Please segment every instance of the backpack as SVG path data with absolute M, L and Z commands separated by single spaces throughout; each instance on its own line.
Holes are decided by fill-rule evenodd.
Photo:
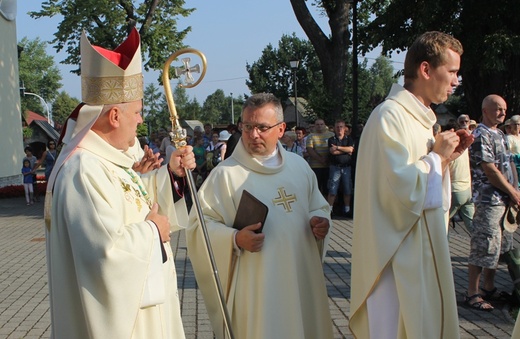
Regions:
M 206 154 L 206 161 L 207 169 L 210 170 L 214 168 L 216 166 L 222 161 L 221 154 L 220 150 L 222 146 L 222 144 L 215 148 L 211 151 Z
M 222 160 L 221 154 L 220 150 L 222 146 L 222 144 L 215 148 L 213 152 L 213 156 L 212 161 L 213 167 L 217 166 Z

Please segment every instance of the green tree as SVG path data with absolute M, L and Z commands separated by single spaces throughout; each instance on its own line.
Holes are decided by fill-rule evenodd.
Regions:
M 170 119 L 170 112 L 168 106 L 167 100 L 165 95 L 162 95 L 161 98 L 160 105 L 159 103 L 160 110 L 157 117 L 158 126 L 158 130 L 163 129 L 168 131 L 172 129 L 172 123 Z
M 376 106 L 385 99 L 388 94 L 393 83 L 397 83 L 397 78 L 394 74 L 393 67 L 388 57 L 383 56 L 379 56 L 371 67 L 369 71 L 370 75 L 370 87 L 371 99 L 369 104 L 372 108 Z
M 367 118 L 375 106 L 373 103 L 378 100 L 373 98 L 374 94 L 373 90 L 373 86 L 375 79 L 372 75 L 371 71 L 368 68 L 368 63 L 365 58 L 358 66 L 358 111 L 357 122 L 364 120 Z M 346 84 L 347 82 L 346 89 L 347 96 L 345 99 L 345 112 L 342 116 L 343 119 L 348 122 L 353 122 L 353 112 L 354 108 L 352 91 L 353 91 L 352 64 L 347 69 L 348 74 Z
M 328 22 L 331 32 L 330 36 L 326 35 L 315 21 L 307 6 L 307 0 L 290 0 L 293 10 L 298 21 L 315 49 L 322 70 L 324 93 L 327 97 L 327 102 L 330 107 L 330 111 L 333 119 L 340 116 L 344 113 L 344 107 L 347 72 L 350 63 L 350 59 L 348 55 L 348 48 L 350 45 L 350 36 L 348 28 L 350 21 L 349 13 L 351 8 L 351 0 L 333 0 L 313 1 L 311 5 L 315 5 L 322 9 L 325 15 L 329 18 Z
M 245 81 L 252 93 L 265 92 L 272 93 L 283 101 L 294 96 L 293 71 L 290 66 L 290 60 L 299 60 L 299 66 L 296 71 L 298 96 L 308 98 L 310 93 L 322 84 L 322 74 L 317 56 L 311 43 L 308 40 L 298 39 L 294 32 L 291 36 L 287 35 L 283 35 L 278 43 L 278 48 L 274 48 L 270 43 L 263 51 L 259 60 L 251 64 L 246 64 L 246 69 L 249 74 L 249 80 Z
M 173 96 L 175 105 L 179 120 L 197 120 L 200 115 L 201 111 L 201 107 L 196 99 L 190 100 L 186 88 L 177 85 L 173 91 Z
M 292 55 L 296 55 L 301 62 L 300 66 L 297 71 L 298 96 L 307 99 L 308 107 L 314 114 L 309 120 L 318 117 L 324 118 L 327 123 L 333 123 L 335 119 L 340 117 L 350 122 L 353 118 L 352 91 L 352 64 L 347 65 L 344 88 L 345 92 L 341 114 L 334 116 L 333 104 L 323 85 L 323 76 L 315 50 L 309 41 L 298 39 L 294 34 L 290 36 L 284 35 L 279 42 L 278 49 L 269 44 L 263 51 L 259 60 L 246 67 L 249 73 L 249 79 L 246 83 L 253 93 L 264 91 L 273 93 L 283 101 L 289 97 L 294 97 L 292 71 L 289 65 Z M 365 119 L 376 105 L 385 97 L 392 83 L 397 81 L 393 76 L 393 69 L 387 58 L 379 57 L 369 71 L 367 67 L 367 59 L 358 65 L 358 109 L 359 117 Z
M 474 120 L 479 118 L 482 99 L 488 94 L 495 93 L 502 95 L 507 101 L 509 114 L 520 114 L 520 72 L 520 10 L 516 0 L 502 0 L 499 6 L 490 7 L 490 3 L 484 0 L 464 1 L 441 0 L 437 1 L 415 0 L 404 0 L 382 1 L 368 0 L 361 3 L 364 8 L 372 13 L 375 20 L 359 28 L 365 52 L 381 44 L 385 53 L 399 52 L 406 49 L 418 35 L 430 30 L 442 31 L 451 34 L 460 40 L 464 49 L 461 61 L 460 75 L 463 81 L 463 98 L 467 107 L 467 112 Z
M 178 116 L 179 116 L 179 120 L 192 119 L 190 118 L 192 117 L 187 114 L 186 109 L 190 102 L 190 98 L 187 94 L 186 88 L 180 86 L 176 86 L 173 91 L 173 96 Z
M 58 30 L 54 34 L 55 38 L 52 42 L 57 51 L 66 50 L 68 56 L 62 63 L 74 65 L 80 65 L 79 41 L 82 31 L 87 30 L 91 43 L 113 49 L 127 36 L 128 32 L 134 27 L 138 29 L 141 36 L 142 50 L 145 56 L 144 70 L 162 68 L 164 62 L 172 52 L 183 47 L 182 41 L 191 29 L 191 26 L 179 31 L 177 24 L 176 17 L 181 16 L 186 17 L 195 10 L 183 8 L 185 0 L 170 0 L 162 1 L 158 0 L 138 1 L 119 0 L 113 1 L 85 0 L 48 0 L 42 2 L 42 10 L 28 13 L 34 18 L 49 17 L 60 15 L 64 17 L 58 26 Z M 79 73 L 79 68 L 75 72 Z
M 196 120 L 200 120 L 201 116 L 202 108 L 200 104 L 196 98 L 193 99 L 184 106 L 184 115 L 185 119 Z
M 169 117 L 168 110 L 164 95 L 154 83 L 151 83 L 145 87 L 144 96 L 144 100 L 143 112 L 144 120 L 147 125 L 150 132 L 157 132 L 161 128 L 165 128 L 172 125 L 169 122 Z
M 58 89 L 62 86 L 60 82 L 62 78 L 58 68 L 54 62 L 54 58 L 46 53 L 46 49 L 47 43 L 43 42 L 38 38 L 30 41 L 26 36 L 17 44 L 24 49 L 19 56 L 19 73 L 20 83 L 25 88 L 25 92 L 33 93 L 42 97 L 48 105 L 55 99 L 58 94 Z M 40 99 L 31 95 L 24 95 L 21 100 L 21 104 L 22 112 L 29 110 L 40 113 L 46 116 L 47 111 Z
M 63 125 L 68 117 L 72 112 L 76 108 L 80 102 L 79 100 L 70 96 L 64 91 L 61 90 L 52 104 L 52 113 L 54 122 L 57 124 Z
M 148 136 L 148 126 L 145 124 L 139 124 L 137 128 L 137 137 L 144 137 Z
M 234 97 L 231 95 L 230 94 L 229 100 L 232 101 L 233 107 L 234 120 L 234 124 L 237 124 L 237 122 L 239 118 L 241 115 L 242 108 L 245 101 L 245 99 L 243 95 L 239 95 L 238 97 Z
M 202 109 L 202 113 L 199 120 L 203 121 L 204 123 L 221 124 L 229 124 L 231 120 L 230 101 L 230 97 L 226 98 L 223 89 L 218 89 L 212 94 L 208 96 L 204 102 Z

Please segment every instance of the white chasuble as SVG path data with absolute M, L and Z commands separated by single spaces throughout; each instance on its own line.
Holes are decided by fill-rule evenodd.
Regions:
M 161 246 L 155 226 L 145 220 L 152 202 L 160 202 L 160 214 L 167 215 L 174 226 L 179 226 L 171 191 L 169 175 L 165 167 L 149 173 L 143 182 L 131 168 L 134 160 L 105 142 L 91 130 L 81 142 L 76 150 L 60 169 L 54 186 L 51 227 L 47 234 L 47 258 L 52 320 L 52 338 L 184 338 L 177 287 L 177 280 L 172 252 L 169 244 L 163 244 L 168 260 L 163 263 L 161 255 L 156 255 Z M 158 268 L 154 273 L 153 267 Z
M 375 338 L 370 335 L 370 326 L 377 326 L 378 319 L 369 319 L 367 300 L 380 282 L 384 269 L 390 269 L 394 280 L 398 303 L 398 311 L 396 328 L 397 338 L 459 338 L 457 309 L 447 234 L 447 212 L 450 193 L 448 171 L 444 171 L 444 176 L 437 189 L 442 188 L 442 197 L 436 208 L 431 205 L 431 193 L 428 188 L 432 182 L 429 178 L 431 167 L 424 157 L 430 153 L 433 145 L 432 127 L 437 119 L 431 110 L 425 110 L 413 96 L 400 85 L 395 84 L 386 100 L 373 111 L 363 131 L 358 149 L 352 256 L 351 313 L 349 327 L 356 338 Z
M 232 156 L 221 163 L 211 173 L 199 191 L 199 195 L 212 246 L 230 315 L 235 338 L 261 339 L 284 338 L 333 338 L 332 326 L 319 245 L 310 228 L 309 219 L 314 216 L 330 218 L 329 206 L 319 191 L 315 176 L 303 158 L 286 151 L 278 144 L 279 154 L 282 160 L 280 166 L 268 167 L 263 165 L 247 153 L 240 141 Z M 247 190 L 268 206 L 269 210 L 263 230 L 265 237 L 262 251 L 255 253 L 242 251 L 237 255 L 234 249 L 234 230 L 232 226 L 243 189 Z M 193 265 L 197 280 L 203 294 L 210 318 L 217 338 L 224 339 L 224 330 L 212 273 L 203 243 L 202 234 L 194 213 L 190 217 L 190 226 L 187 230 L 188 253 Z

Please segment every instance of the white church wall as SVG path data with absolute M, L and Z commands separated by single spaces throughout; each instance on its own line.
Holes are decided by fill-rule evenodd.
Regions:
M 2 37 L 0 40 L 0 160 L 0 187 L 15 184 L 21 184 L 21 174 L 22 160 L 24 156 L 23 148 L 23 141 L 21 121 L 19 83 L 17 45 L 16 26 L 16 22 L 13 15 L 9 15 L 8 8 L 0 14 L 0 30 Z M 16 7 L 16 1 L 0 0 L 0 3 L 5 2 L 2 6 L 8 4 Z

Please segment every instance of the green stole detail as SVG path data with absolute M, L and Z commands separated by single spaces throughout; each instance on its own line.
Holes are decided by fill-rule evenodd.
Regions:
M 142 197 L 146 200 L 146 202 L 150 209 L 152 208 L 152 202 L 145 188 L 141 185 L 141 180 L 140 182 L 139 177 L 137 174 L 133 169 L 129 168 L 122 167 L 120 166 L 131 178 L 132 182 L 134 182 L 138 187 Z

